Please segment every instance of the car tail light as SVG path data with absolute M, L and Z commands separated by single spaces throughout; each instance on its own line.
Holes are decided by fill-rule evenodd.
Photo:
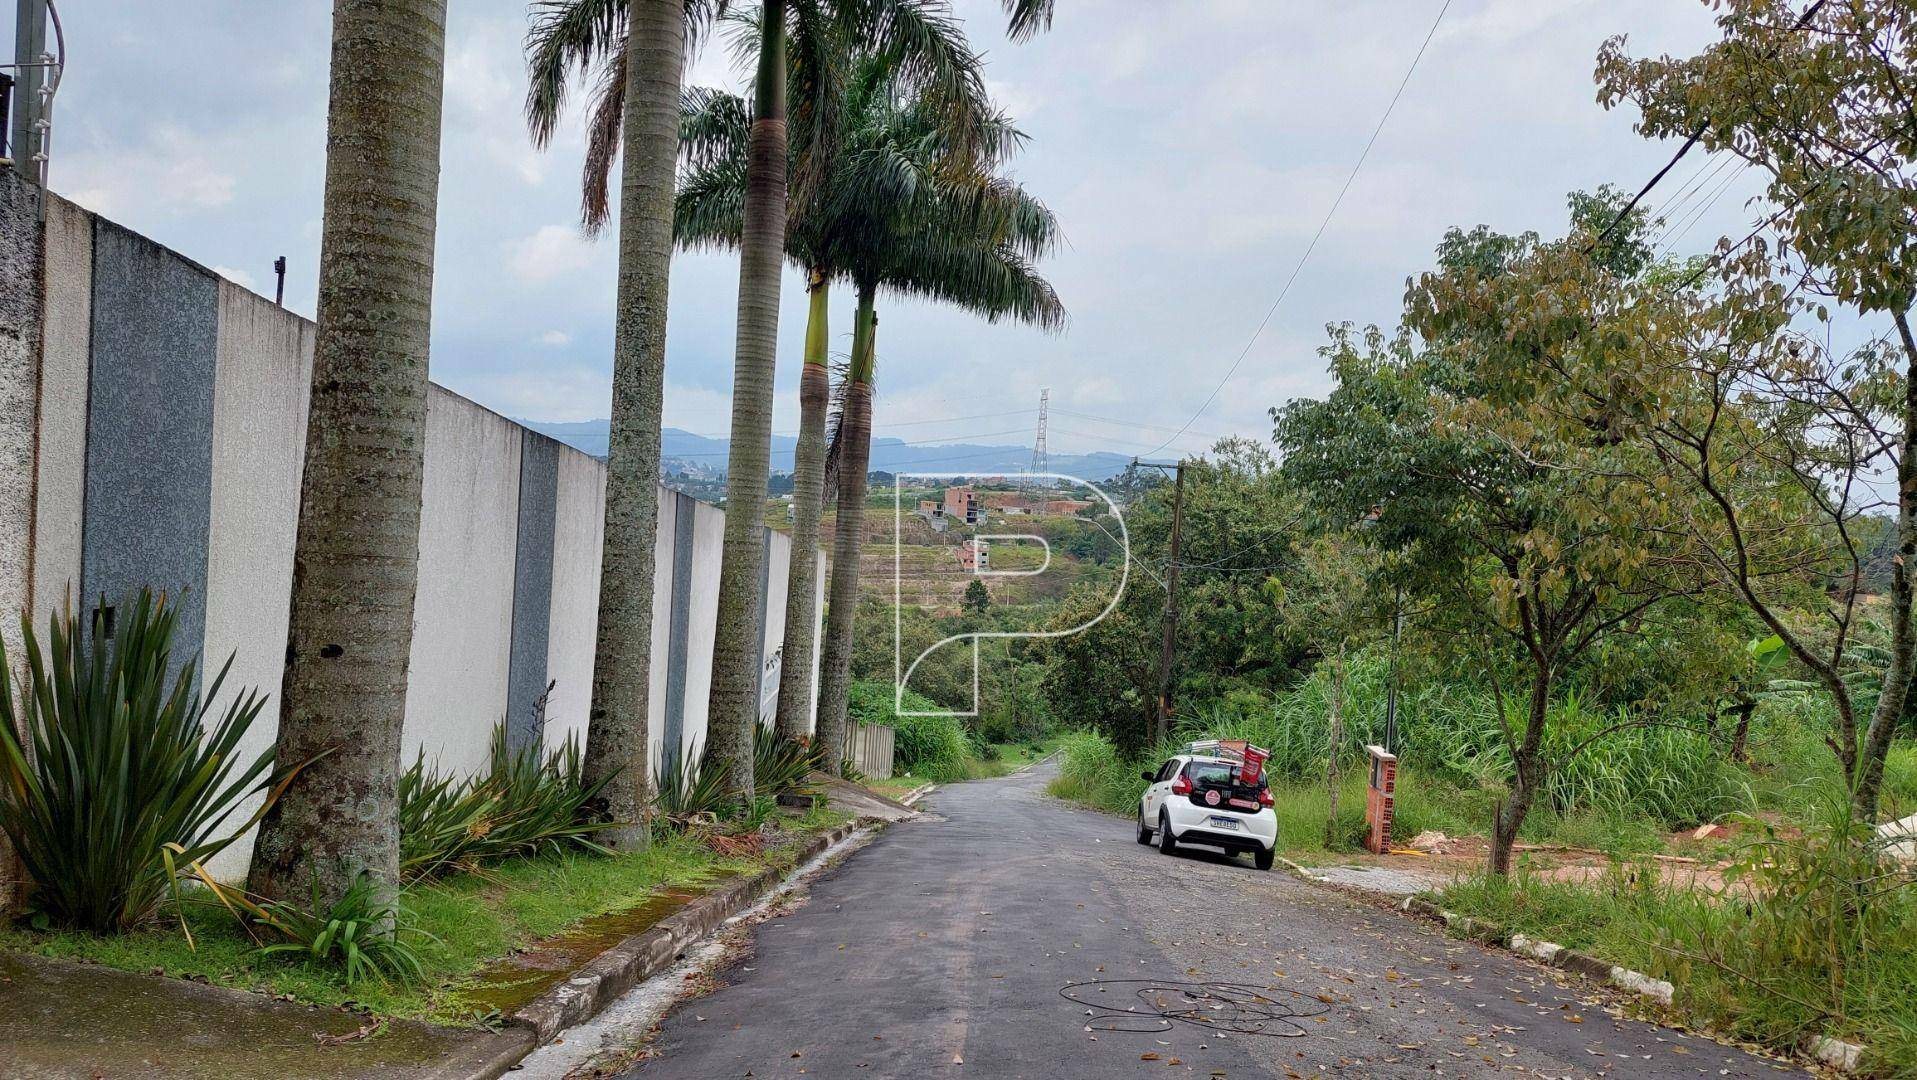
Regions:
M 1262 788 L 1259 793 L 1259 802 L 1261 806 L 1269 808 L 1274 806 L 1274 798 L 1269 788 Z
M 1174 779 L 1170 789 L 1171 793 L 1177 795 L 1188 795 L 1192 790 L 1192 782 L 1188 776 L 1181 774 Z

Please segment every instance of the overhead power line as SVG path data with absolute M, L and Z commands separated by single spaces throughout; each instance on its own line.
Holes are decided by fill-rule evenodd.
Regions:
M 1176 441 L 1212 404 L 1241 365 L 1264 331 L 1306 264 L 1359 173 L 1450 7 L 1451 0 L 1445 0 L 1348 176 L 1284 284 L 1240 353 L 1197 411 L 1174 434 L 1145 456 L 1155 456 Z
M 1669 161 L 1652 176 L 1613 218 L 1591 243 L 1589 250 L 1604 242 L 1642 201 L 1647 194 L 1681 161 L 1709 130 L 1710 122 L 1707 118 L 1696 126 Z M 1790 28 L 1794 32 L 1807 26 L 1828 0 L 1814 0 Z M 1775 58 L 1776 52 L 1773 48 L 1765 59 Z

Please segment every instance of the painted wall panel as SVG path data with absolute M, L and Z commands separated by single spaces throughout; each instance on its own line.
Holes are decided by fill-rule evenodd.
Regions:
M 96 217 L 91 310 L 91 367 L 82 564 L 83 593 L 94 602 L 103 594 L 111 605 L 142 585 L 166 590 L 176 608 L 175 665 L 182 663 L 203 641 L 210 510 L 218 296 L 217 277 L 145 238 Z
M 766 568 L 761 636 L 760 694 L 759 713 L 762 722 L 771 724 L 776 716 L 779 674 L 783 662 L 782 647 L 791 543 L 788 535 L 767 529 L 767 551 L 764 564 Z
M 257 690 L 266 700 L 259 717 L 240 746 L 245 759 L 271 747 L 276 732 L 290 610 L 291 584 L 314 345 L 314 325 L 231 282 L 220 281 L 212 443 L 211 536 L 208 548 L 205 650 L 212 670 L 233 656 L 220 709 L 245 689 Z M 250 836 L 215 858 L 215 873 L 242 876 L 252 847 Z M 258 801 L 250 799 L 239 814 L 250 816 Z
M 11 169 L 0 169 L 0 638 L 12 658 L 21 656 L 17 614 L 28 607 L 32 598 L 31 546 L 33 539 L 35 460 L 37 433 L 38 370 L 41 333 L 41 234 L 37 217 L 36 189 L 19 180 Z
M 93 215 L 56 196 L 49 201 L 46 225 L 44 334 L 39 401 L 39 441 L 34 549 L 34 611 L 41 626 L 71 595 L 77 604 L 81 570 L 91 323 L 93 239 Z
M 605 472 L 601 463 L 563 447 L 557 455 L 547 670 L 547 678 L 554 683 L 547 706 L 545 736 L 548 747 L 558 747 L 570 733 L 576 735 L 583 749 L 590 704 L 592 675 L 595 653 L 604 523 Z
M 692 549 L 685 680 L 685 704 L 682 749 L 689 752 L 695 747 L 705 748 L 711 677 L 711 660 L 716 637 L 720 575 L 723 548 L 724 512 L 717 507 L 693 501 Z
M 518 425 L 434 385 L 429 395 L 418 585 L 408 687 L 404 752 L 409 761 L 420 747 L 443 768 L 474 772 L 486 766 L 490 728 L 503 718 L 507 698 L 522 430 Z
M 516 747 L 539 737 L 540 703 L 547 689 L 554 555 L 559 442 L 522 428 L 517 515 L 515 570 L 506 715 L 511 742 Z

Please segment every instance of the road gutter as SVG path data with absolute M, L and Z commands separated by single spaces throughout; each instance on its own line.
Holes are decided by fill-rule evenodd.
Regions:
M 804 842 L 792 870 L 767 869 L 716 888 L 642 933 L 627 938 L 593 958 L 572 977 L 516 1011 L 504 1022 L 508 1032 L 524 1032 L 524 1038 L 483 1058 L 449 1060 L 426 1074 L 435 1080 L 495 1080 L 516 1068 L 523 1059 L 567 1030 L 594 1018 L 635 986 L 674 967 L 686 950 L 743 912 L 795 887 L 819 864 L 865 842 L 884 824 L 863 820 L 839 826 Z

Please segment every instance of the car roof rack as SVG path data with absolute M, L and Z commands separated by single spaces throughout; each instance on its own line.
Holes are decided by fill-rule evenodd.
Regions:
M 1212 756 L 1243 763 L 1246 757 L 1247 748 L 1256 751 L 1265 758 L 1269 758 L 1269 753 L 1261 748 L 1251 745 L 1245 740 L 1231 740 L 1210 739 L 1193 741 L 1187 744 L 1186 752 L 1190 754 Z

